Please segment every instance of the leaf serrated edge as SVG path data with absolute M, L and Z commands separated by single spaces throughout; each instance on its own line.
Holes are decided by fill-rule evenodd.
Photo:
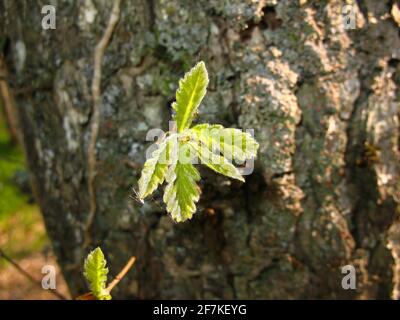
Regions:
M 176 93 L 176 101 L 172 103 L 172 108 L 177 112 L 174 118 L 177 122 L 177 129 L 179 133 L 186 129 L 190 127 L 195 112 L 198 107 L 206 94 L 207 90 L 206 89 L 209 81 L 208 74 L 204 61 L 200 61 L 188 72 L 184 76 L 179 82 L 179 87 Z M 180 114 L 179 105 L 181 103 L 180 98 L 183 91 L 187 91 L 186 85 L 189 83 L 197 72 L 198 74 L 195 81 L 195 85 L 193 89 L 189 95 L 190 96 L 189 101 L 185 107 L 183 116 Z M 194 98 L 198 90 L 198 86 L 203 76 L 205 80 L 204 87 L 199 90 L 203 90 L 202 91 L 196 105 L 192 106 Z
M 106 266 L 106 261 L 103 253 L 100 247 L 98 247 L 91 251 L 88 255 L 84 263 L 84 271 L 83 273 L 88 282 L 92 293 L 97 299 L 102 300 L 110 300 L 111 296 L 106 289 L 106 285 L 107 279 L 108 269 Z

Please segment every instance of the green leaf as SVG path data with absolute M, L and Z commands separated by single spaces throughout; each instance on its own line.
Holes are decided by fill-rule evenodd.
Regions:
M 179 159 L 175 159 L 174 163 L 170 166 L 166 177 L 167 185 L 164 194 L 163 199 L 166 204 L 167 210 L 176 222 L 182 222 L 191 218 L 196 209 L 195 203 L 199 200 L 200 194 L 200 188 L 198 187 L 196 182 L 200 180 L 200 174 L 190 161 L 182 161 L 181 155 L 189 150 L 183 146 L 188 146 L 187 143 L 179 142 Z
M 234 128 L 225 128 L 220 125 L 201 124 L 190 128 L 194 117 L 200 104 L 206 93 L 206 88 L 208 84 L 208 75 L 204 62 L 200 62 L 189 71 L 179 83 L 179 88 L 176 93 L 176 100 L 172 105 L 175 111 L 174 119 L 177 125 L 169 132 L 171 138 L 162 141 L 159 147 L 145 163 L 139 183 L 139 195 L 141 199 L 151 194 L 161 184 L 165 181 L 167 182 L 163 198 L 166 204 L 167 210 L 175 221 L 180 222 L 191 218 L 196 210 L 196 204 L 200 196 L 200 189 L 197 184 L 200 179 L 199 173 L 193 165 L 193 158 L 197 157 L 204 164 L 216 172 L 232 178 L 244 181 L 243 177 L 232 162 L 238 164 L 256 156 L 259 145 L 250 134 Z M 168 160 L 163 162 L 162 159 Z
M 238 129 L 230 128 L 225 128 L 221 125 L 199 124 L 188 130 L 191 138 L 202 143 L 214 152 L 223 154 L 229 161 L 236 161 L 241 163 L 248 159 L 255 157 L 259 146 L 250 133 Z
M 243 182 L 245 181 L 243 177 L 235 166 L 224 157 L 214 153 L 206 146 L 200 143 L 192 142 L 188 143 L 193 147 L 202 163 L 208 167 L 216 172 L 229 177 L 239 180 Z
M 204 62 L 201 61 L 187 73 L 185 74 L 184 78 L 179 81 L 179 88 L 176 93 L 176 102 L 173 103 L 172 106 L 176 112 L 174 119 L 177 123 L 178 133 L 190 127 L 195 114 L 202 100 L 206 93 L 206 88 L 209 82 L 208 75 Z
M 99 300 L 110 300 L 111 296 L 106 289 L 106 285 L 107 279 L 108 269 L 106 266 L 106 261 L 103 252 L 98 246 L 96 249 L 89 253 L 84 263 L 84 275 L 89 283 L 92 294 Z
M 160 143 L 159 147 L 153 152 L 151 157 L 146 161 L 142 170 L 141 176 L 138 182 L 139 188 L 139 195 L 140 199 L 143 199 L 154 192 L 160 184 L 164 182 L 166 172 L 170 163 L 170 148 L 171 140 L 177 139 L 177 135 L 171 135 Z

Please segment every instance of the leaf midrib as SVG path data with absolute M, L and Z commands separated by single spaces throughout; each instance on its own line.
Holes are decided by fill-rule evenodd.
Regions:
M 191 112 L 192 108 L 189 107 L 193 104 L 194 95 L 195 96 L 199 80 L 200 76 L 200 74 L 198 71 L 197 74 L 195 85 L 191 95 L 183 116 L 181 124 L 179 128 L 178 127 L 178 132 L 180 132 L 184 129 L 184 125 L 186 122 Z

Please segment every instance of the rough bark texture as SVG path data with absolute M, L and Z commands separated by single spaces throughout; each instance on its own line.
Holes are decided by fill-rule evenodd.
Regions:
M 103 64 L 101 122 L 97 146 L 96 213 L 89 247 L 101 246 L 107 255 L 112 275 L 118 272 L 130 255 L 138 256 L 137 264 L 114 291 L 114 297 L 136 298 L 398 298 L 400 261 L 399 242 L 399 121 L 400 49 L 398 8 L 395 1 L 361 1 L 353 4 L 356 11 L 356 30 L 344 30 L 341 10 L 346 1 L 238 0 L 226 1 L 124 0 L 121 17 L 105 55 Z M 47 229 L 72 294 L 86 291 L 81 271 L 82 259 L 89 249 L 82 247 L 84 234 L 83 225 L 89 210 L 87 187 L 87 147 L 92 104 L 90 88 L 93 71 L 93 51 L 108 21 L 112 1 L 54 1 L 57 7 L 57 30 L 42 30 L 40 9 L 44 2 L 4 1 L 0 3 L 1 37 L 7 37 L 11 44 L 7 57 L 19 112 L 34 188 L 44 216 Z M 174 224 L 159 205 L 161 193 L 141 207 L 129 197 L 131 185 L 136 186 L 147 147 L 145 136 L 148 129 L 156 127 L 167 129 L 171 103 L 179 79 L 199 58 L 205 61 L 211 78 L 209 91 L 200 110 L 199 121 L 253 129 L 261 147 L 254 172 L 243 185 L 204 170 L 201 183 L 202 195 L 196 216 L 188 223 Z M 342 290 L 341 266 L 353 264 L 357 271 L 357 290 Z

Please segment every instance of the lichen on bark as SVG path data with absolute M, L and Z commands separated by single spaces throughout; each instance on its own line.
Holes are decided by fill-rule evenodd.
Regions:
M 394 1 L 350 1 L 356 11 L 356 30 L 344 30 L 341 8 L 347 1 L 190 1 L 137 0 L 122 2 L 121 17 L 104 57 L 102 88 L 101 125 L 97 145 L 96 210 L 92 246 L 101 245 L 116 273 L 131 254 L 138 257 L 136 267 L 115 290 L 114 297 L 137 298 L 379 298 L 398 297 L 399 277 L 398 239 L 399 189 L 399 126 L 400 42 Z M 88 214 L 87 178 L 86 163 L 91 101 L 89 91 L 93 70 L 93 50 L 105 27 L 111 7 L 108 1 L 86 1 L 83 7 L 76 1 L 57 1 L 57 31 L 41 31 L 39 5 L 34 3 L 28 12 L 11 0 L 0 4 L 1 37 L 10 38 L 11 49 L 6 59 L 13 76 L 12 85 L 20 91 L 16 96 L 27 156 L 38 201 L 42 209 L 47 229 L 72 294 L 86 292 L 81 272 L 82 223 Z M 136 185 L 146 150 L 145 135 L 150 128 L 160 126 L 167 130 L 171 103 L 178 79 L 199 59 L 206 61 L 210 76 L 210 90 L 199 111 L 202 121 L 240 128 L 253 128 L 261 147 L 255 170 L 244 185 L 203 171 L 202 194 L 197 216 L 188 223 L 175 225 L 158 205 L 159 195 L 141 207 L 129 198 L 130 186 Z M 341 267 L 352 263 L 357 269 L 357 291 L 341 289 Z M 17 52 L 23 42 L 28 59 L 20 66 Z

